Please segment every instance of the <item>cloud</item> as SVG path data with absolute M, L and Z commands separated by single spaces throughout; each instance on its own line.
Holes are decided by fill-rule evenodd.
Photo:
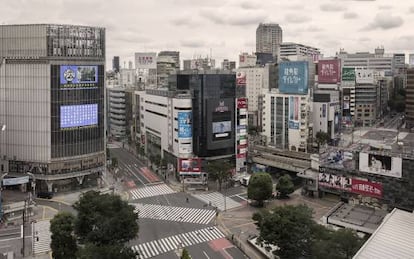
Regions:
M 320 8 L 322 11 L 331 12 L 336 12 L 343 11 L 347 9 L 346 6 L 337 4 L 322 4 L 320 7 Z
M 246 25 L 257 25 L 261 22 L 265 21 L 267 19 L 267 15 L 261 11 L 256 11 L 236 10 L 230 13 L 218 11 L 215 9 L 205 9 L 200 11 L 200 15 L 216 24 L 223 25 L 245 26 Z
M 251 10 L 258 9 L 260 8 L 259 4 L 251 2 L 244 1 L 246 2 L 241 2 L 240 5 L 241 8 L 247 10 Z
M 181 40 L 180 43 L 182 47 L 195 48 L 200 48 L 206 46 L 206 44 L 205 42 L 201 40 L 192 39 L 190 40 Z
M 378 13 L 375 17 L 373 22 L 366 27 L 362 28 L 362 30 L 368 30 L 381 29 L 386 30 L 399 27 L 404 23 L 404 21 L 401 17 L 397 16 L 393 16 L 391 13 L 387 12 L 381 12 L 383 13 Z
M 302 23 L 307 22 L 311 20 L 312 19 L 306 16 L 294 14 L 289 14 L 285 16 L 285 21 L 289 23 Z
M 195 26 L 199 24 L 199 23 L 195 21 L 189 16 L 184 16 L 186 17 L 182 17 L 176 18 L 171 20 L 171 23 L 176 26 Z
M 414 41 L 414 35 L 405 35 L 407 36 L 402 36 L 394 39 L 392 40 L 390 45 L 393 50 L 412 50 L 412 44 Z
M 412 7 L 409 8 L 409 13 L 414 13 L 414 6 Z
M 371 38 L 367 37 L 362 37 L 358 39 L 360 42 L 366 42 L 371 41 Z
M 346 12 L 343 14 L 343 18 L 346 19 L 353 19 L 358 18 L 358 14 L 354 12 Z
M 382 10 L 391 10 L 393 7 L 389 5 L 381 5 L 377 7 L 379 8 L 377 9 Z

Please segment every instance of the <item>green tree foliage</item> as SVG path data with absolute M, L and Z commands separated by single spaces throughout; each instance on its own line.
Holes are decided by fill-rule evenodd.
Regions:
M 268 199 L 271 198 L 273 189 L 272 179 L 269 173 L 256 173 L 251 176 L 251 177 L 249 181 L 248 190 L 247 189 L 248 198 L 254 200 L 258 202 L 260 206 L 263 206 L 263 201 Z
M 325 145 L 330 139 L 330 135 L 329 134 L 325 132 L 320 131 L 318 132 L 317 132 L 315 136 L 315 140 L 318 145 L 318 149 L 319 149 L 321 145 Z
M 281 198 L 289 197 L 287 196 L 292 193 L 293 193 L 294 189 L 294 185 L 292 181 L 290 176 L 286 174 L 280 177 L 276 186 L 276 190 L 279 191 Z
M 207 166 L 207 170 L 209 174 L 209 178 L 213 180 L 217 180 L 219 185 L 219 189 L 221 192 L 223 182 L 227 182 L 231 177 L 231 171 L 234 167 L 234 165 L 227 161 L 223 162 L 224 161 L 211 161 Z
M 184 248 L 182 252 L 181 259 L 191 259 L 191 257 L 187 249 Z
M 75 217 L 71 213 L 65 212 L 60 212 L 54 216 L 54 217 L 51 221 L 50 229 L 51 233 L 51 246 L 53 258 L 58 259 L 69 259 L 76 258 L 77 247 L 76 240 L 74 233 L 74 223 Z
M 135 259 L 138 255 L 129 247 L 117 244 L 107 245 L 95 245 L 88 243 L 79 251 L 78 258 L 83 259 L 99 258 L 100 259 Z
M 358 237 L 355 232 L 349 229 L 341 229 L 337 231 L 330 230 L 318 224 L 312 220 L 312 210 L 304 205 L 276 207 L 270 211 L 265 211 L 253 214 L 253 219 L 260 230 L 259 241 L 265 244 L 271 244 L 280 248 L 273 253 L 283 259 L 306 258 L 318 259 L 322 258 L 339 259 L 350 259 L 357 252 L 364 242 L 364 240 Z
M 270 211 L 265 211 L 259 214 L 255 214 L 253 217 L 259 230 L 260 230 L 259 241 L 265 244 L 271 244 L 280 248 L 273 253 L 283 259 L 293 259 L 311 256 L 310 255 L 313 235 L 313 228 L 316 223 L 312 219 L 312 210 L 305 205 L 293 206 L 289 205 L 289 206 L 278 207 L 274 208 Z
M 126 242 L 136 237 L 138 230 L 138 216 L 133 207 L 116 195 L 105 194 L 101 194 L 95 191 L 89 191 L 82 195 L 80 199 L 75 203 L 74 207 L 78 213 L 77 219 L 75 221 L 75 232 L 81 243 L 88 243 L 99 246 L 108 245 L 122 245 Z

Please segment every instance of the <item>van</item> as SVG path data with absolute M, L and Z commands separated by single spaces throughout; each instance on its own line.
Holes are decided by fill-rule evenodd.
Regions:
M 246 176 L 241 179 L 241 185 L 243 185 L 247 187 L 249 183 L 250 177 L 252 176 L 249 175 L 247 176 Z

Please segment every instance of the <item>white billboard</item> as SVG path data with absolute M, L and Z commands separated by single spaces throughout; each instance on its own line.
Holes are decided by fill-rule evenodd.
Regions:
M 392 177 L 402 178 L 402 158 L 396 157 L 392 157 L 383 155 L 363 153 L 360 153 L 359 158 L 359 171 Z
M 359 68 L 355 68 L 355 72 L 356 82 L 358 84 L 373 84 L 374 82 L 374 73 L 372 69 Z
M 139 53 L 135 53 L 135 68 L 138 69 L 156 69 L 156 53 L 154 52 L 137 52 Z

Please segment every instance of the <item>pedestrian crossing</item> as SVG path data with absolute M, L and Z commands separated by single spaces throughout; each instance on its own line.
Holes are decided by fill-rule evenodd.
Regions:
M 226 197 L 222 194 L 218 192 L 210 192 L 212 193 L 202 194 L 197 194 L 193 195 L 193 196 L 202 201 L 208 204 L 212 203 L 211 204 L 211 206 L 217 207 L 218 209 L 222 211 L 242 206 L 242 204 L 233 200 L 232 198 Z M 225 199 L 226 202 L 224 202 L 224 197 Z
M 184 233 L 148 242 L 133 246 L 132 249 L 139 254 L 139 258 L 145 259 L 149 258 L 181 248 L 187 247 L 193 245 L 206 242 L 217 239 L 223 238 L 224 234 L 216 227 L 209 227 L 202 229 Z
M 158 185 L 154 185 L 143 187 L 144 188 L 139 188 L 129 191 L 130 195 L 134 201 L 136 199 L 141 199 L 143 198 L 156 196 L 168 194 L 175 193 L 175 191 L 165 184 L 156 184 Z
M 51 250 L 50 246 L 51 240 L 50 223 L 51 222 L 47 220 L 45 221 L 39 221 L 34 223 L 34 236 L 33 249 L 33 253 L 36 254 L 46 253 L 50 251 Z
M 149 204 L 137 204 L 133 204 L 136 208 L 136 211 L 139 211 L 139 218 L 146 218 L 171 221 L 191 223 L 202 224 L 208 224 L 214 218 L 216 214 L 215 210 L 180 207 L 165 206 L 161 205 Z

